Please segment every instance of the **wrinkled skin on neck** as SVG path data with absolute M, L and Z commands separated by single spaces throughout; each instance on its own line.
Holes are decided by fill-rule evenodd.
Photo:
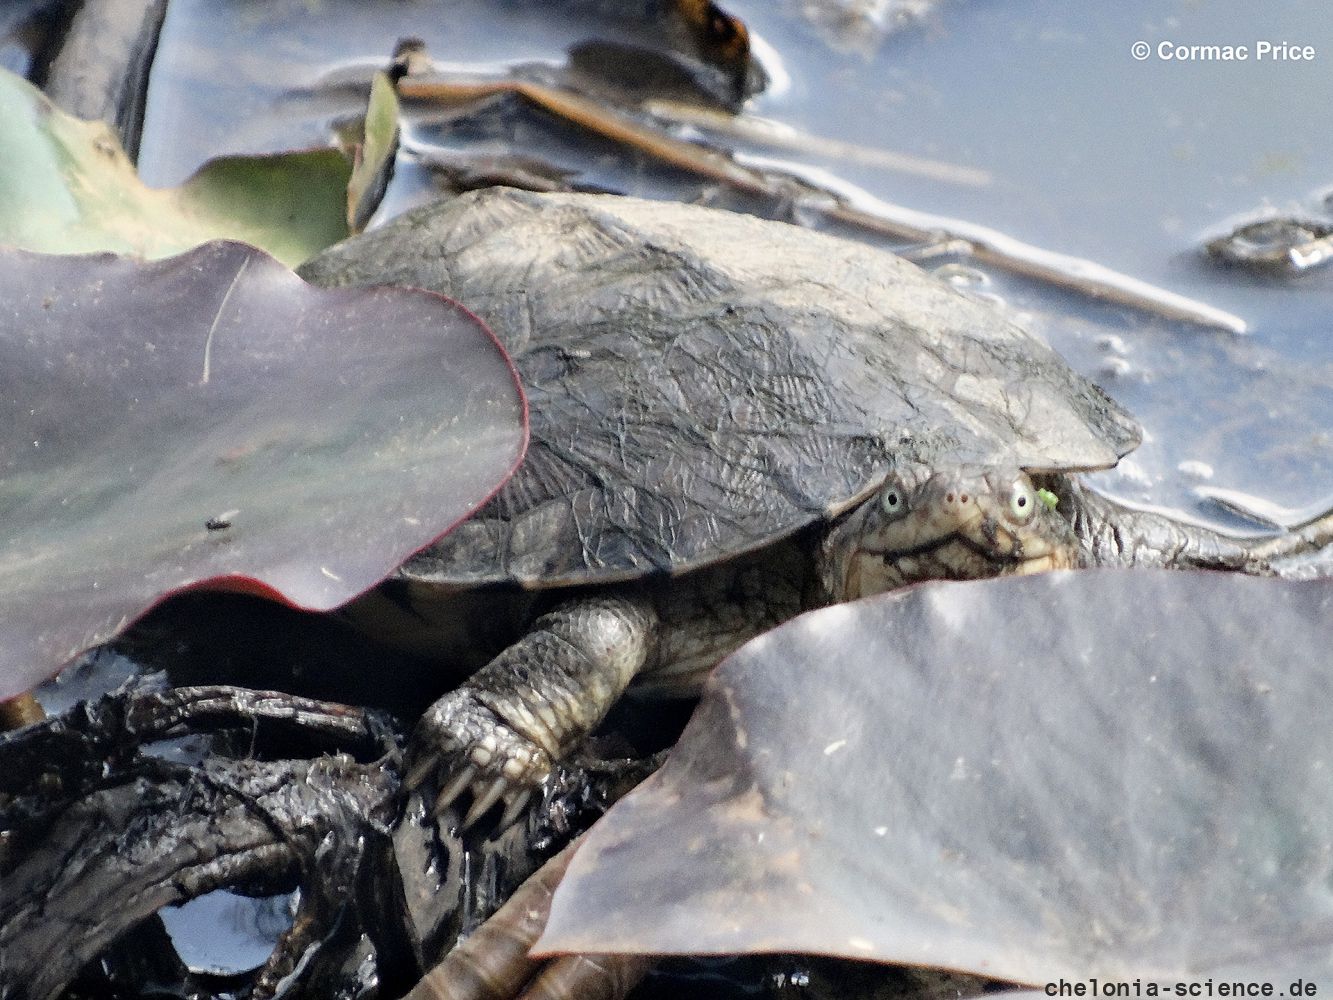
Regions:
M 1086 566 L 1123 566 L 1227 570 L 1267 576 L 1280 572 L 1282 560 L 1317 551 L 1333 543 L 1333 511 L 1281 535 L 1259 538 L 1234 537 L 1153 511 L 1131 508 L 1086 490 L 1074 475 L 1032 475 L 1013 467 L 966 467 L 937 470 L 918 465 L 893 469 L 876 493 L 829 532 L 819 555 L 820 584 L 827 602 L 850 600 L 929 579 L 971 579 Z M 1055 505 L 1042 499 L 1040 489 Z
M 1229 535 L 1157 511 L 1126 506 L 1089 490 L 1075 476 L 1046 476 L 1035 480 L 1057 495 L 1060 515 L 1070 524 L 1083 549 L 1082 564 L 1222 570 L 1258 575 L 1300 575 L 1288 561 L 1316 555 L 1322 559 L 1333 542 L 1333 510 L 1327 511 L 1306 522 L 1275 533 L 1253 537 Z

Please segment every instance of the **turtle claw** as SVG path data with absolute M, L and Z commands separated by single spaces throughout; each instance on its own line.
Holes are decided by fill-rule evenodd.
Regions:
M 477 774 L 476 766 L 469 766 L 457 775 L 445 788 L 441 789 L 435 801 L 434 808 L 434 814 L 438 816 L 444 812 L 469 786 Z
M 503 799 L 505 807 L 497 832 L 518 819 L 534 791 L 551 771 L 551 759 L 546 750 L 505 722 L 501 716 L 481 701 L 475 692 L 465 686 L 437 701 L 423 717 L 414 736 L 413 760 L 404 782 L 414 790 L 435 776 L 440 788 L 434 804 L 434 815 L 441 815 L 467 792 L 472 800 L 460 825 L 466 831 Z
M 512 791 L 506 796 L 506 806 L 498 825 L 497 829 L 502 830 L 506 829 L 522 815 L 532 796 L 532 790 L 524 789 L 518 792 Z
M 415 791 L 420 788 L 438 767 L 438 758 L 433 754 L 425 754 L 410 767 L 402 782 L 408 791 Z M 437 801 L 436 812 L 444 808 Z
M 506 792 L 508 782 L 506 778 L 500 777 L 495 779 L 487 789 L 479 795 L 475 795 L 471 807 L 463 820 L 461 829 L 465 830 L 469 828 L 496 804 Z

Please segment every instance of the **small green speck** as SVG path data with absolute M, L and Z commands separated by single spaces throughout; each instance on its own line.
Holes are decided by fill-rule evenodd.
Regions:
M 1054 511 L 1058 504 L 1058 498 L 1054 493 L 1049 490 L 1043 488 L 1036 491 L 1037 497 L 1046 505 L 1049 510 Z

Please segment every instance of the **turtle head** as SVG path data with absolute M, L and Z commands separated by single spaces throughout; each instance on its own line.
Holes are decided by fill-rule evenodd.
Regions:
M 718 95 L 732 109 L 739 110 L 746 99 L 764 90 L 769 81 L 766 73 L 751 52 L 751 37 L 744 22 L 722 9 L 711 0 L 673 0 L 667 6 L 666 26 L 669 38 L 678 52 L 691 55 L 716 76 L 721 91 Z
M 1080 548 L 1070 524 L 1054 509 L 1053 496 L 1037 488 L 1028 474 L 1014 467 L 968 467 L 937 470 L 914 466 L 894 469 L 875 492 L 831 531 L 822 551 L 821 576 L 827 596 L 833 600 L 849 600 L 929 579 L 971 579 L 1077 566 Z

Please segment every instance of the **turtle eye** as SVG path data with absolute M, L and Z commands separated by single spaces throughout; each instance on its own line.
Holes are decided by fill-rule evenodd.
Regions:
M 881 505 L 884 512 L 889 515 L 896 515 L 902 513 L 905 509 L 905 503 L 902 492 L 897 486 L 889 486 L 881 494 Z
M 1009 513 L 1014 520 L 1020 523 L 1024 523 L 1031 519 L 1036 510 L 1038 501 L 1035 491 L 1024 477 L 1013 482 L 1009 502 Z
M 713 41 L 720 44 L 725 44 L 733 41 L 738 33 L 734 21 L 714 5 L 710 3 L 708 11 L 708 30 Z

